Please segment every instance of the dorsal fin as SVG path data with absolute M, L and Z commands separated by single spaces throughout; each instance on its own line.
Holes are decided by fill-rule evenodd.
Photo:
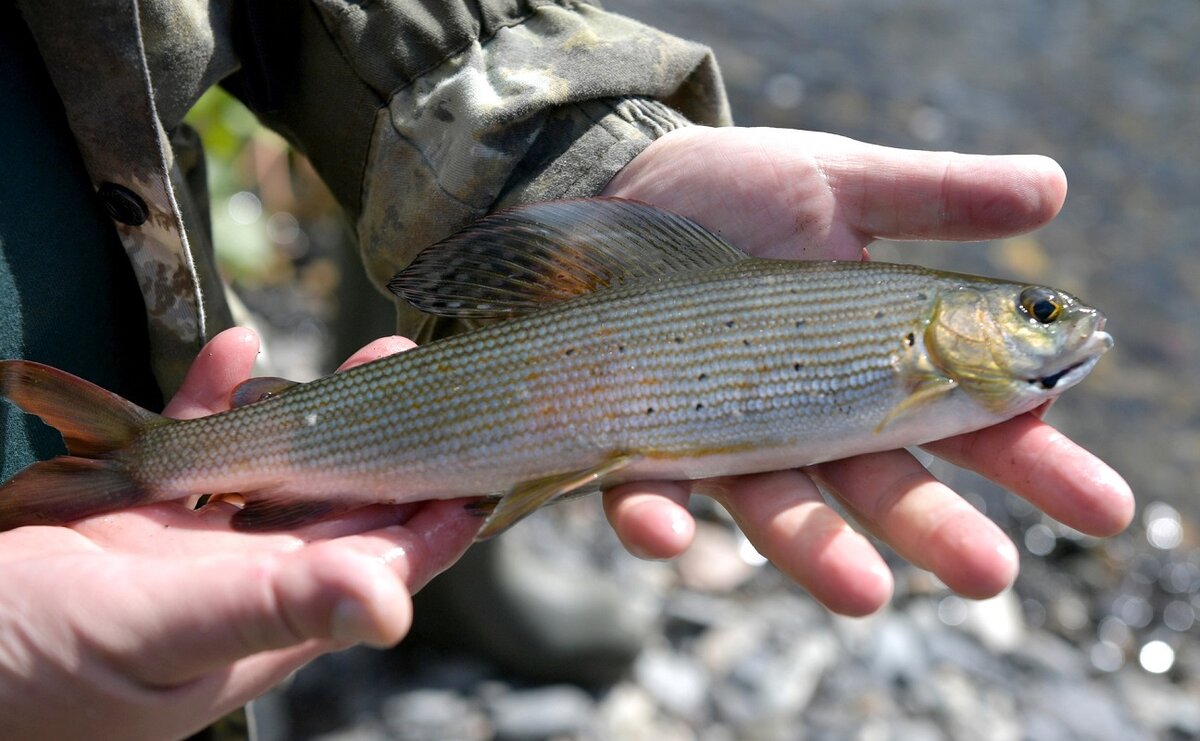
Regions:
M 625 199 L 595 198 L 542 202 L 500 211 L 485 217 L 452 236 L 426 249 L 388 284 L 390 290 L 424 312 L 451 317 L 490 317 L 519 315 L 545 305 L 637 279 L 742 261 L 746 255 L 695 222 L 657 207 Z

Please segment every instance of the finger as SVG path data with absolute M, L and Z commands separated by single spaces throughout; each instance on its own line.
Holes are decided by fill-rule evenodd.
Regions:
M 147 609 L 138 613 L 141 621 L 113 640 L 112 660 L 122 672 L 154 687 L 174 687 L 258 653 L 300 645 L 311 640 L 392 645 L 405 635 L 411 622 L 410 594 L 454 561 L 469 544 L 480 523 L 459 501 L 434 502 L 418 511 L 404 527 L 393 526 L 370 533 L 317 543 L 283 554 L 223 554 L 184 562 L 176 560 L 140 571 L 129 599 L 147 602 Z M 205 610 L 195 610 L 197 602 L 205 604 Z
M 245 328 L 235 327 L 222 332 L 206 344 L 192 364 L 179 390 L 164 410 L 164 416 L 182 419 L 208 415 L 228 408 L 230 394 L 235 386 L 250 377 L 259 349 L 259 338 L 253 331 Z
M 832 143 L 839 148 L 859 143 L 840 137 L 787 129 L 693 127 L 676 130 L 656 140 L 612 179 L 601 194 L 644 201 L 691 218 L 751 254 L 762 257 L 813 259 L 857 259 L 869 238 L 843 223 L 835 197 L 821 171 L 817 154 Z
M 1017 576 L 1018 558 L 1015 547 L 999 528 L 950 489 L 930 475 L 924 467 L 905 451 L 890 451 L 821 464 L 812 468 L 820 481 L 852 510 L 857 519 L 909 561 L 936 574 L 950 589 L 967 596 L 980 598 L 993 596 L 1009 586 Z
M 423 502 L 403 525 L 391 525 L 371 531 L 343 537 L 335 541 L 340 548 L 383 559 L 400 577 L 410 592 L 416 593 L 438 574 L 456 561 L 471 544 L 484 521 L 467 506 L 474 498 Z
M 70 529 L 84 536 L 92 545 L 125 553 L 141 553 L 160 556 L 202 556 L 217 552 L 222 553 L 277 552 L 295 550 L 310 542 L 337 538 L 406 523 L 422 504 L 373 505 L 330 517 L 297 529 L 282 531 L 242 531 L 231 529 L 229 520 L 241 508 L 225 501 L 216 501 L 194 510 L 175 502 L 145 506 L 84 519 L 73 524 Z
M 973 470 L 1025 498 L 1055 519 L 1082 532 L 1097 536 L 1111 536 L 1128 527 L 1134 515 L 1134 498 L 1129 486 L 1122 477 L 1102 461 L 1032 414 L 1025 414 L 999 425 L 929 444 L 924 448 L 948 461 Z
M 752 254 L 770 257 L 854 259 L 866 243 L 875 238 L 976 240 L 1021 233 L 1045 224 L 1059 212 L 1066 195 L 1066 179 L 1060 167 L 1048 158 L 1036 156 L 988 156 L 898 149 L 868 144 L 832 134 L 797 130 L 689 127 L 659 138 L 612 179 L 603 194 L 635 198 L 657 204 L 699 221 Z
M 128 645 L 115 646 L 111 660 L 119 672 L 153 688 L 169 689 L 192 681 L 244 658 L 263 652 L 298 645 L 313 639 L 383 643 L 406 632 L 411 618 L 411 603 L 402 581 L 381 559 L 341 550 L 327 542 L 288 554 L 253 554 L 239 558 L 229 556 L 198 558 L 187 568 L 165 568 L 139 573 L 139 581 L 131 590 L 133 598 L 149 603 L 139 623 L 129 625 Z
M 695 522 L 685 507 L 690 493 L 686 485 L 673 482 L 640 482 L 623 485 L 606 492 L 603 497 L 605 514 L 621 542 L 633 555 L 647 559 L 667 559 L 679 556 L 691 543 L 695 533 Z
M 797 471 L 783 471 L 743 477 L 737 480 L 729 494 L 719 498 L 760 553 L 832 611 L 843 614 L 859 616 L 875 612 L 891 598 L 893 586 L 891 573 L 868 539 L 851 528 L 835 511 L 822 501 L 817 488 L 807 476 Z
M 961 240 L 979 240 L 1020 234 L 1046 224 L 1061 210 L 1068 186 L 1062 168 L 1050 158 L 1033 155 L 992 156 L 896 149 L 856 143 L 837 158 L 825 158 L 821 167 L 843 215 L 855 229 L 873 238 Z
M 373 341 L 357 351 L 338 367 L 337 371 L 342 371 L 398 353 L 417 347 L 414 342 L 406 338 L 398 336 L 388 336 Z

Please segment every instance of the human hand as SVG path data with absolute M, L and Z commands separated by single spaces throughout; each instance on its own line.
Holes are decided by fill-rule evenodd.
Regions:
M 244 533 L 228 527 L 234 505 L 217 502 L 195 512 L 175 501 L 83 519 L 68 527 L 31 526 L 0 533 L 0 738 L 158 738 L 185 736 L 265 691 L 317 655 L 361 642 L 379 646 L 392 645 L 406 635 L 411 619 L 410 595 L 458 558 L 470 543 L 480 523 L 457 500 L 388 507 L 371 507 L 287 533 Z M 232 388 L 248 377 L 259 346 L 255 334 L 236 328 L 217 336 L 204 350 L 165 413 L 178 418 L 196 417 L 226 409 Z M 348 360 L 343 369 L 413 346 L 408 341 L 393 337 L 371 343 Z
M 1022 233 L 1048 223 L 1059 211 L 1066 195 L 1066 177 L 1054 161 L 1038 156 L 987 156 L 889 149 L 829 134 L 782 129 L 696 128 L 674 131 L 648 147 L 613 179 L 602 195 L 638 199 L 690 217 L 744 250 L 759 256 L 810 259 L 858 259 L 873 239 L 980 240 Z M 870 614 L 891 599 L 893 576 L 868 539 L 854 530 L 822 499 L 815 482 L 819 481 L 859 522 L 909 561 L 933 572 L 954 591 L 973 597 L 993 596 L 1014 582 L 1018 565 L 1017 549 L 998 527 L 935 478 L 911 455 L 902 449 L 793 470 L 741 477 L 716 494 L 758 550 L 832 611 L 853 615 Z M 1056 519 L 1086 533 L 1101 536 L 1119 533 L 1133 517 L 1133 498 L 1127 483 L 1114 471 L 1031 413 L 992 427 L 925 446 L 931 453 L 988 477 L 1025 498 Z M 689 544 L 695 527 L 685 507 L 689 489 L 685 483 L 628 484 L 605 494 L 605 510 L 623 542 L 633 553 L 661 559 L 676 556 Z

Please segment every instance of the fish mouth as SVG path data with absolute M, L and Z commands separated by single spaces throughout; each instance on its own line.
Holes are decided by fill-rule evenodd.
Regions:
M 1082 380 L 1092 369 L 1104 353 L 1113 346 L 1113 338 L 1106 332 L 1098 330 L 1092 334 L 1066 362 L 1064 366 L 1048 374 L 1027 380 L 1031 385 L 1035 385 L 1047 391 L 1056 389 L 1060 391 L 1070 387 Z

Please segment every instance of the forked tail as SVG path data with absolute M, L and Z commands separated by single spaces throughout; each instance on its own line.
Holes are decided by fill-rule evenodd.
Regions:
M 151 501 L 152 493 L 137 485 L 118 454 L 149 426 L 166 423 L 166 419 L 76 376 L 36 362 L 21 360 L 4 360 L 0 362 L 0 393 L 26 412 L 37 416 L 61 433 L 70 454 L 33 464 L 0 486 L 0 531 L 31 524 L 61 524 L 80 518 Z

